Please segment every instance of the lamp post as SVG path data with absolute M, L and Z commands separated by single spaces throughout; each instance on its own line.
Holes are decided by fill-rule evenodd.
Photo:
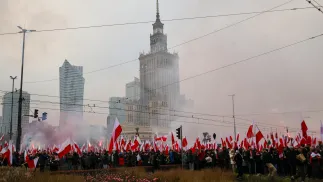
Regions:
M 23 79 L 24 64 L 24 60 L 25 42 L 25 37 L 26 33 L 34 32 L 37 30 L 31 30 L 23 29 L 22 27 L 18 26 L 17 26 L 21 31 L 17 32 L 23 34 L 23 38 L 22 53 L 22 57 L 21 74 L 20 85 L 19 96 L 18 113 L 17 133 L 16 148 L 17 151 L 20 151 L 21 136 L 22 132 L 21 124 L 22 120 L 22 97 Z
M 11 76 L 9 77 L 11 78 L 13 83 L 12 84 L 12 98 L 11 103 L 12 101 L 11 106 L 11 114 L 10 129 L 10 135 L 9 133 L 10 137 L 10 141 L 12 138 L 12 133 L 13 135 L 12 130 L 13 115 L 13 101 L 14 87 L 14 82 L 17 77 L 16 75 L 15 77 Z
M 236 128 L 235 113 L 235 109 L 234 100 L 235 94 L 233 94 L 228 96 L 232 97 L 233 112 L 234 126 L 234 141 L 236 141 L 236 136 L 237 138 L 236 133 Z

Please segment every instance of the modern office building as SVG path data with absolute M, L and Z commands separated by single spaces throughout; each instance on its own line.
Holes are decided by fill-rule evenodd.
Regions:
M 4 95 L 2 100 L 3 104 L 2 111 L 3 116 L 0 128 L 2 133 L 6 135 L 9 135 L 10 131 L 11 115 L 12 99 L 12 93 L 10 92 Z M 22 107 L 22 121 L 21 125 L 22 129 L 22 136 L 23 136 L 29 123 L 29 118 L 31 118 L 27 115 L 30 115 L 30 94 L 24 91 L 22 93 L 23 98 Z M 19 97 L 19 90 L 15 92 L 14 91 L 13 95 L 12 126 L 12 130 L 13 136 L 12 134 L 12 139 L 15 143 L 17 137 L 18 117 L 18 109 L 19 103 L 18 105 Z
M 59 126 L 62 127 L 67 124 L 72 123 L 76 123 L 83 122 L 83 108 L 84 86 L 85 80 L 83 77 L 83 66 L 77 66 L 71 65 L 66 59 L 63 64 L 59 69 L 60 85 L 60 117 Z

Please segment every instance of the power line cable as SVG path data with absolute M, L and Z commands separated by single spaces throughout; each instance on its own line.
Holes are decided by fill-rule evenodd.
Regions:
M 280 48 L 279 48 L 263 53 L 249 58 L 233 63 L 216 69 L 209 71 L 196 75 L 186 78 L 177 82 L 174 82 L 170 84 L 166 85 L 156 89 L 155 90 L 166 87 L 167 86 L 184 81 L 201 76 L 205 74 L 207 74 L 218 70 L 221 69 L 229 67 L 239 63 L 245 62 L 252 59 L 265 55 L 266 55 L 273 52 L 286 48 L 302 43 L 307 41 L 310 40 L 314 39 L 323 35 L 323 34 L 319 34 L 321 35 L 314 36 L 307 39 L 296 42 L 292 44 L 286 45 L 288 46 L 284 46 Z M 55 97 L 59 97 L 57 96 L 52 96 Z M 36 94 L 35 94 L 33 95 L 38 95 Z M 47 96 L 49 97 L 50 96 L 46 95 Z
M 291 44 L 286 45 L 282 47 L 278 48 L 262 53 L 245 59 L 229 64 L 211 70 L 185 78 L 181 80 L 162 86 L 158 88 L 149 90 L 147 91 L 142 91 L 145 92 L 150 92 L 154 91 L 167 87 L 171 85 L 177 84 L 181 82 L 182 82 L 195 78 L 211 73 L 222 69 L 226 68 L 242 63 L 246 62 L 250 60 L 264 56 L 281 50 L 297 45 L 319 37 L 323 36 L 323 34 L 320 34 L 315 36 L 299 41 L 295 42 Z M 139 95 L 134 96 L 135 97 Z
M 169 116 L 190 118 L 199 119 L 204 119 L 206 118 L 199 118 L 193 115 L 187 116 L 178 115 L 174 113 L 173 115 L 171 114 L 165 114 L 148 112 L 133 110 L 119 108 L 107 107 L 93 106 L 95 108 L 111 109 L 118 110 L 126 111 L 130 112 L 134 112 L 143 113 L 151 115 L 160 115 Z M 86 107 L 90 107 L 89 105 L 71 104 L 67 103 L 63 103 L 47 101 L 35 100 L 30 101 L 31 104 L 36 104 L 31 102 L 47 103 L 54 104 L 66 105 L 79 106 Z M 273 126 L 281 128 L 284 128 L 284 126 L 277 125 L 264 123 L 260 122 L 257 122 L 258 125 L 265 126 Z M 213 116 L 222 117 L 226 117 L 226 116 L 216 115 L 201 113 L 193 113 L 195 114 L 207 116 Z M 238 118 L 236 119 L 248 121 L 254 121 L 242 118 Z M 187 113 L 192 113 L 194 112 L 180 111 L 178 112 Z M 83 111 L 68 110 L 68 111 L 83 112 Z M 2 103 L 3 105 L 10 104 L 11 106 L 11 103 Z M 91 108 L 91 112 L 89 113 L 98 113 L 93 111 L 92 112 L 92 107 Z M 102 114 L 109 114 L 107 113 L 99 113 Z M 241 124 L 247 124 L 245 123 L 238 123 Z M 227 116 L 227 118 L 231 118 L 233 117 L 229 117 Z M 63 111 L 64 111 L 64 109 L 60 109 Z M 210 120 L 211 119 L 206 119 L 208 120 Z M 295 128 L 290 128 L 293 129 Z M 17 105 L 16 103 L 15 105 Z M 84 112 L 86 112 L 85 110 Z
M 189 40 L 175 45 L 170 47 L 167 51 L 186 44 L 199 40 L 203 38 L 214 34 L 226 29 L 237 25 L 254 18 L 258 16 L 268 12 L 285 5 L 293 1 L 294 0 L 290 0 L 286 2 L 284 2 L 284 3 L 269 9 L 261 12 L 257 14 L 247 18 L 231 24 L 221 28 L 208 33 Z M 108 69 L 125 64 L 139 60 L 136 57 L 135 59 L 128 61 L 120 63 L 121 64 L 112 65 L 108 67 L 99 69 L 84 73 L 83 75 L 88 74 L 94 73 Z M 59 80 L 59 78 L 55 78 L 55 79 L 44 80 L 40 81 L 35 81 L 23 82 L 26 83 L 39 83 L 43 82 L 54 81 Z M 159 51 L 156 53 L 160 52 L 164 52 L 162 51 Z
M 131 25 L 144 24 L 151 23 L 155 22 L 155 20 L 152 20 L 148 21 L 143 21 L 131 22 L 121 23 L 109 24 L 93 25 L 87 26 L 71 27 L 61 28 L 45 29 L 39 30 L 33 33 L 48 32 L 60 31 L 75 30 L 83 29 L 98 28 L 110 27 L 119 26 L 124 26 Z M 210 15 L 205 16 L 189 17 L 180 18 L 166 19 L 160 21 L 167 22 L 177 21 L 192 20 L 200 19 L 215 18 L 225 17 L 234 16 L 239 16 L 260 13 L 263 11 L 255 11 L 251 12 L 231 13 L 228 14 Z M 266 12 L 267 13 L 280 12 L 292 11 L 301 10 L 306 10 L 314 8 L 315 7 L 303 7 L 297 8 L 291 8 L 276 10 L 271 10 Z M 13 35 L 20 34 L 17 32 L 8 32 L 6 33 L 0 33 L 0 36 L 9 35 Z
M 305 0 L 320 12 L 323 13 L 322 9 L 321 8 L 322 6 L 315 0 Z M 312 1 L 313 1 L 318 5 L 313 4 Z

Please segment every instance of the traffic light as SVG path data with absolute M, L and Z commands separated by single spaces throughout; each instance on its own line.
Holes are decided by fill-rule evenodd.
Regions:
M 38 109 L 35 109 L 34 112 L 34 118 L 38 118 Z
M 180 127 L 176 129 L 176 135 L 178 139 L 181 139 L 181 127 Z
M 42 114 L 42 121 L 43 121 L 47 119 L 47 113 L 45 112 L 43 113 Z
M 216 137 L 216 134 L 214 132 L 213 134 L 213 138 L 215 141 Z

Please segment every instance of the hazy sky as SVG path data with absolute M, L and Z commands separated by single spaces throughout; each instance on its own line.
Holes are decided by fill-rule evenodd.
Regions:
M 232 103 L 229 94 L 236 94 L 235 101 L 237 114 L 294 112 L 284 114 L 264 115 L 244 115 L 239 118 L 254 120 L 270 128 L 269 124 L 299 128 L 301 119 L 306 117 L 310 130 L 319 131 L 319 123 L 323 116 L 323 112 L 299 112 L 311 110 L 323 110 L 323 90 L 322 59 L 323 36 L 302 44 L 240 64 L 201 76 L 181 83 L 181 93 L 195 101 L 195 112 L 223 115 L 232 115 Z M 24 82 L 56 79 L 59 75 L 59 68 L 67 58 L 72 65 L 83 66 L 85 73 L 138 58 L 140 52 L 149 50 L 149 34 L 153 32 L 151 23 L 143 24 L 111 27 L 37 33 L 29 34 L 26 39 L 25 66 Z M 304 10 L 277 12 L 264 14 L 240 24 L 188 44 L 175 48 L 180 57 L 180 78 L 182 79 L 201 73 L 301 40 L 323 33 L 323 15 L 315 9 Z M 27 0 L 0 0 L 0 33 L 17 32 L 17 25 L 38 30 L 96 25 L 155 20 L 155 0 L 94 0 L 90 1 L 80 0 Z M 200 0 L 160 0 L 161 19 L 167 19 L 258 11 L 267 10 L 288 1 L 276 0 L 244 0 L 240 1 Z M 139 62 L 135 61 L 127 64 L 91 74 L 85 74 L 85 98 L 90 99 L 108 100 L 111 96 L 124 96 L 126 83 L 139 76 Z M 179 21 L 164 22 L 170 47 L 237 22 L 253 15 L 237 16 Z M 22 35 L 12 35 L 0 36 L 0 90 L 11 90 L 10 75 L 20 77 Z M 59 81 L 55 80 L 50 82 L 24 83 L 24 90 L 32 94 L 40 94 L 59 96 Z M 231 127 L 204 126 L 191 124 L 183 130 L 199 134 L 203 131 L 216 132 L 220 135 L 226 135 L 233 131 Z M 85 118 L 89 123 L 105 125 L 107 114 L 92 114 L 84 113 Z M 59 111 L 38 109 L 42 112 L 48 112 L 48 122 L 54 125 L 58 125 Z M 295 0 L 277 9 L 301 7 L 311 7 L 305 0 Z M 32 102 L 31 108 L 59 108 L 59 105 Z M 59 102 L 59 98 L 32 96 L 32 100 L 38 100 Z M 237 130 L 244 134 L 245 128 L 252 121 L 236 120 L 242 127 Z M 84 104 L 94 104 L 108 107 L 107 103 L 90 102 L 85 100 Z M 108 113 L 108 109 L 94 108 L 96 112 Z M 222 124 L 210 121 L 202 121 L 211 124 Z M 189 121 L 184 118 L 179 118 L 178 121 Z M 227 121 L 232 121 L 232 118 L 223 118 Z M 202 118 L 211 118 L 208 116 L 198 116 Z M 221 116 L 212 118 L 222 120 Z M 317 1 L 323 5 L 322 0 Z

